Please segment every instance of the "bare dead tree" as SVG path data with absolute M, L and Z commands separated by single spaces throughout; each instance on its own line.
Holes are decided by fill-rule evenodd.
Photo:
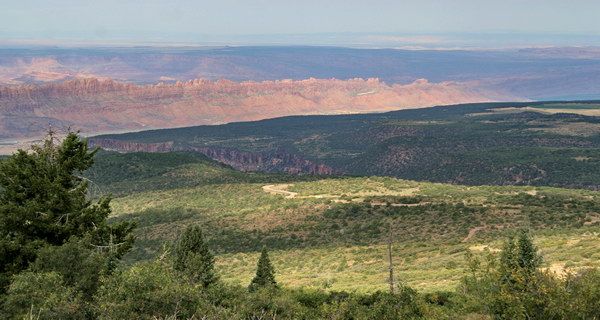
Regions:
M 392 234 L 393 236 L 392 229 L 392 222 L 390 221 L 388 229 L 388 248 L 389 270 L 389 279 L 390 291 L 393 295 L 395 286 L 394 285 L 394 267 L 393 263 L 392 246 Z

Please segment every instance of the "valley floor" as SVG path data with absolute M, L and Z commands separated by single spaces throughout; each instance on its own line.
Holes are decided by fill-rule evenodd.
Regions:
M 337 291 L 344 290 L 362 292 L 372 292 L 378 290 L 386 290 L 389 286 L 388 282 L 389 268 L 386 245 L 375 245 L 299 250 L 280 250 L 271 252 L 271 258 L 276 268 L 278 282 L 289 287 L 310 287 Z M 483 260 L 487 252 L 498 253 L 502 244 L 500 240 L 490 242 L 475 242 L 464 244 L 413 242 L 394 244 L 393 254 L 395 262 L 395 281 L 406 284 L 424 293 L 438 291 L 454 291 L 468 271 L 464 255 L 465 249 L 469 249 Z M 600 267 L 600 253 L 597 249 L 600 245 L 600 235 L 597 230 L 578 233 L 567 233 L 538 235 L 535 240 L 544 258 L 544 267 L 560 276 L 566 272 L 588 267 Z M 222 272 L 223 279 L 229 282 L 246 286 L 255 274 L 255 264 L 260 253 L 221 254 L 216 258 L 218 267 Z
M 387 232 L 390 222 L 393 227 L 393 252 L 396 280 L 424 292 L 455 289 L 466 272 L 465 253 L 467 248 L 483 260 L 488 253 L 497 253 L 506 235 L 524 226 L 533 230 L 544 259 L 544 267 L 559 274 L 565 271 L 600 265 L 599 192 L 580 190 L 550 188 L 485 186 L 473 187 L 416 182 L 389 178 L 330 178 L 313 181 L 278 182 L 276 176 L 271 183 L 253 183 L 215 184 L 166 190 L 141 192 L 114 199 L 114 220 L 137 220 L 139 224 L 136 248 L 127 259 L 131 262 L 148 259 L 159 253 L 162 243 L 171 241 L 185 225 L 199 223 L 207 233 L 222 278 L 231 283 L 246 285 L 253 275 L 260 248 L 268 246 L 277 274 L 277 279 L 283 286 L 371 292 L 388 288 Z

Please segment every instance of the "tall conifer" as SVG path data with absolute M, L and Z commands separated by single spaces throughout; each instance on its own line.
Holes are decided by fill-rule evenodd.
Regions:
M 208 286 L 216 282 L 218 278 L 214 269 L 215 260 L 203 236 L 201 228 L 197 225 L 187 227 L 177 240 L 174 247 L 174 268 L 188 276 L 194 282 L 202 284 L 204 286 Z
M 86 142 L 76 133 L 70 133 L 60 142 L 51 130 L 47 139 L 40 144 L 32 146 L 30 151 L 20 150 L 5 160 L 0 160 L 0 291 L 4 288 L 11 276 L 27 268 L 36 258 L 40 248 L 48 246 L 61 246 L 72 237 L 88 239 L 86 244 L 108 254 L 113 259 L 118 259 L 131 248 L 133 241 L 132 230 L 135 224 L 127 222 L 110 225 L 106 221 L 110 211 L 110 197 L 103 198 L 94 203 L 88 198 L 88 181 L 82 177 L 82 173 L 94 164 L 93 158 L 98 149 L 90 151 Z
M 257 266 L 257 271 L 255 276 L 252 280 L 249 286 L 250 291 L 253 291 L 261 287 L 278 287 L 275 278 L 275 271 L 273 266 L 270 260 L 266 246 L 262 250 L 261 255 L 258 261 Z

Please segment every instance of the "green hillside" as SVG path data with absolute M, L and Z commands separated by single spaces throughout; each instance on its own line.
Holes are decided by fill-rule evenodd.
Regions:
M 203 185 L 230 183 L 249 183 L 298 181 L 320 179 L 316 176 L 298 176 L 262 173 L 247 173 L 241 172 L 221 163 L 212 160 L 197 152 L 140 153 L 122 153 L 101 151 L 96 158 L 94 167 L 85 172 L 85 176 L 92 182 L 91 189 L 93 196 L 99 196 L 109 194 L 120 196 L 146 191 L 160 190 Z
M 101 136 L 94 139 L 111 139 L 126 142 L 151 143 L 169 143 L 178 148 L 221 148 L 258 154 L 282 150 L 317 163 L 321 163 L 354 175 L 368 175 L 387 176 L 405 179 L 467 185 L 527 185 L 593 189 L 600 190 L 600 120 L 596 101 L 571 103 L 530 102 L 526 103 L 487 103 L 447 106 L 373 114 L 322 116 L 300 116 L 214 126 L 204 126 Z M 277 167 L 265 167 L 265 170 L 278 170 Z M 242 165 L 244 160 L 237 159 Z
M 482 255 L 486 247 L 496 250 L 507 233 L 526 226 L 536 232 L 538 245 L 544 250 L 546 267 L 559 271 L 566 267 L 577 268 L 600 264 L 597 248 L 600 243 L 600 192 L 542 187 L 488 186 L 473 187 L 410 181 L 379 177 L 325 177 L 246 173 L 236 171 L 193 153 L 133 154 L 104 153 L 98 156 L 95 172 L 114 172 L 94 182 L 102 189 L 116 191 L 118 196 L 112 203 L 113 210 L 112 221 L 138 221 L 137 238 L 134 249 L 126 258 L 129 263 L 152 258 L 162 250 L 163 243 L 170 241 L 187 225 L 199 223 L 207 234 L 211 248 L 218 254 L 217 263 L 224 279 L 230 282 L 243 284 L 250 280 L 258 253 L 263 246 L 269 247 L 281 282 L 287 286 L 304 286 L 338 290 L 372 291 L 386 287 L 386 245 L 391 225 L 398 278 L 416 288 L 428 291 L 454 288 L 465 272 L 464 253 L 467 247 Z
M 134 153 L 91 152 L 77 134 L 71 134 L 58 146 L 49 138 L 43 145 L 0 162 L 2 225 L 2 309 L 8 318 L 27 319 L 425 319 L 594 319 L 600 312 L 597 303 L 600 293 L 600 235 L 600 191 L 527 186 L 472 186 L 410 181 L 389 177 L 313 176 L 239 172 L 194 152 Z M 92 200 L 86 187 L 93 185 Z M 104 197 L 111 192 L 116 198 Z

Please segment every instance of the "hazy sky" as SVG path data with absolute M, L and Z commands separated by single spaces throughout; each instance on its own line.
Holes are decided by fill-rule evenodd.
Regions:
M 465 33 L 485 34 L 490 33 L 519 34 L 576 34 L 586 36 L 600 36 L 600 1 L 590 0 L 354 0 L 103 0 L 1 0 L 0 13 L 0 40 L 30 40 L 107 42 L 111 41 L 136 42 L 195 42 L 220 41 L 276 41 L 284 34 L 354 33 L 371 34 L 387 34 L 385 40 L 392 43 L 432 44 L 444 40 L 430 35 Z M 327 38 L 321 37 L 319 41 L 327 43 Z M 581 45 L 585 45 L 586 40 L 581 40 Z

